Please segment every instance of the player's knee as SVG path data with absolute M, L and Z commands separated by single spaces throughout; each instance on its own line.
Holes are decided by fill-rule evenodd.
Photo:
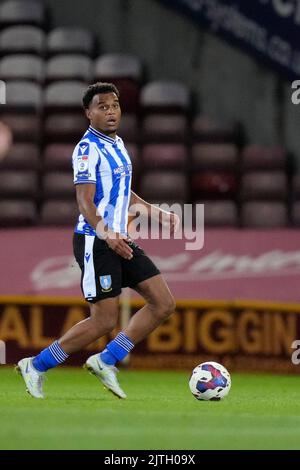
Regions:
M 166 297 L 162 299 L 161 299 L 158 305 L 158 313 L 161 319 L 163 320 L 170 316 L 174 311 L 176 307 L 175 298 L 171 295 L 170 295 Z
M 170 295 L 167 300 L 165 307 L 165 314 L 167 317 L 171 315 L 175 311 L 176 307 L 176 303 L 174 297 L 171 295 Z
M 110 317 L 106 319 L 105 324 L 106 334 L 109 333 L 116 327 L 117 323 L 117 318 L 113 317 Z

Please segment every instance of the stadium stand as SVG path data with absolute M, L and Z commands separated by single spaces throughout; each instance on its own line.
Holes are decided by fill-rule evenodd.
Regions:
M 34 224 L 39 213 L 43 224 L 69 224 L 73 219 L 69 212 L 74 210 L 71 200 L 74 196 L 71 169 L 71 155 L 75 145 L 87 128 L 88 122 L 83 113 L 81 98 L 88 84 L 97 80 L 114 82 L 120 89 L 123 114 L 119 132 L 127 147 L 134 168 L 133 185 L 145 198 L 153 201 L 204 202 L 206 206 L 205 218 L 207 226 L 244 226 L 263 227 L 268 216 L 270 226 L 285 226 L 290 220 L 295 226 L 299 226 L 300 175 L 294 174 L 290 190 L 287 151 L 280 146 L 264 146 L 253 143 L 245 144 L 241 123 L 199 113 L 191 107 L 191 91 L 185 84 L 175 81 L 161 80 L 147 81 L 147 72 L 139 56 L 123 53 L 109 53 L 101 54 L 93 33 L 81 27 L 55 27 L 49 30 L 49 24 L 44 4 L 31 0 L 9 0 L 0 4 L 0 78 L 7 82 L 7 104 L 0 108 L 0 119 L 10 127 L 13 133 L 14 144 L 6 158 L 1 162 L 0 167 L 8 182 L 2 186 L 1 196 L 8 199 L 14 198 L 10 205 L 13 215 L 3 217 L 9 226 L 18 218 L 19 202 L 28 197 L 33 199 L 25 201 L 23 223 Z M 55 214 L 54 207 L 56 203 L 63 206 Z M 14 169 L 16 177 L 11 176 Z

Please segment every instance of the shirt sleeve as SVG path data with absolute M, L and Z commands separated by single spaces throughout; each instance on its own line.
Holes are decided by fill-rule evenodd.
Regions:
M 96 172 L 97 166 L 99 162 L 99 155 L 95 147 L 92 143 L 87 141 L 83 142 L 80 142 L 75 148 L 72 159 L 73 162 L 74 184 L 91 183 L 96 183 Z

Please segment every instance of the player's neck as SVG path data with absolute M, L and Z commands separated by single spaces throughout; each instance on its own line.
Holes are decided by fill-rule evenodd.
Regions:
M 92 123 L 90 124 L 93 129 L 94 127 L 94 129 L 102 134 L 115 140 L 116 139 L 116 135 L 117 135 L 116 131 L 114 132 L 108 132 L 101 129 L 96 126 L 95 127 Z

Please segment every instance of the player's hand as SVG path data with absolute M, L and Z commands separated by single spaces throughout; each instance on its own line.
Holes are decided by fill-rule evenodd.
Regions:
M 178 228 L 180 223 L 180 219 L 178 215 L 172 212 L 162 211 L 160 217 L 161 215 L 161 223 L 162 227 L 166 227 L 170 229 L 170 233 L 171 235 L 176 232 L 176 231 Z
M 108 231 L 105 240 L 109 247 L 119 255 L 128 260 L 132 259 L 133 255 L 133 251 L 128 244 L 129 240 L 128 238 L 123 237 L 119 234 L 114 232 Z

